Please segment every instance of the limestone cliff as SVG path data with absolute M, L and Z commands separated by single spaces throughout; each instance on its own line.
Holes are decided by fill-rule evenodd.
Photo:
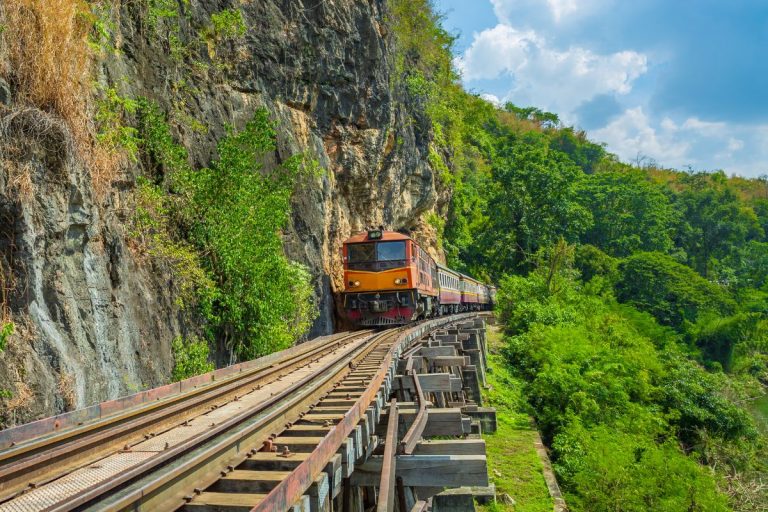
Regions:
M 430 130 L 422 112 L 409 99 L 394 75 L 394 49 L 384 0 L 173 0 L 108 3 L 104 16 L 110 31 L 108 49 L 100 52 L 89 72 L 100 90 L 112 89 L 125 98 L 145 97 L 157 102 L 171 119 L 176 138 L 186 146 L 195 165 L 208 165 L 228 124 L 239 128 L 260 106 L 271 110 L 279 131 L 275 163 L 296 152 L 306 152 L 328 171 L 302 186 L 295 196 L 293 220 L 284 237 L 286 255 L 308 266 L 313 274 L 320 313 L 310 335 L 326 334 L 334 329 L 335 293 L 341 289 L 340 242 L 351 233 L 370 225 L 413 229 L 417 238 L 431 229 L 423 220 L 425 213 L 445 208 L 445 196 L 437 191 L 436 178 L 427 161 Z M 12 78 L 0 83 L 0 127 L 3 139 L 0 163 L 0 246 L 6 314 L 12 314 L 18 328 L 5 352 L 0 355 L 0 386 L 15 394 L 3 415 L 5 423 L 31 419 L 167 382 L 172 364 L 170 340 L 194 329 L 194 319 L 177 310 L 168 272 L 133 253 L 127 227 L 136 179 L 143 171 L 141 162 L 120 161 L 104 190 L 94 190 L 94 168 L 77 154 L 76 133 L 54 113 L 19 96 Z M 216 13 L 239 11 L 244 30 L 231 38 L 215 32 Z M 3 66 L 5 78 L 15 76 L 6 54 Z M 157 4 L 171 5 L 171 10 L 158 10 Z M 422 236 L 427 245 L 435 243 L 431 236 Z

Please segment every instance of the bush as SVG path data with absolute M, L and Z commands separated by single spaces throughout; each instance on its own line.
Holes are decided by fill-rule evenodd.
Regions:
M 696 460 L 712 444 L 746 447 L 757 434 L 748 413 L 726 397 L 724 391 L 730 384 L 725 374 L 708 374 L 702 367 L 686 358 L 677 343 L 684 338 L 668 327 L 660 326 L 650 314 L 634 310 L 631 306 L 617 303 L 610 293 L 580 283 L 567 262 L 551 274 L 553 266 L 541 263 L 528 277 L 505 277 L 499 291 L 501 315 L 511 326 L 504 353 L 510 366 L 526 383 L 523 393 L 533 408 L 543 437 L 553 448 L 553 460 L 570 505 L 575 510 L 605 511 L 622 510 L 729 510 L 711 472 Z M 759 460 L 759 448 L 751 448 L 753 458 Z
M 281 232 L 290 220 L 292 194 L 299 180 L 315 177 L 319 171 L 317 164 L 297 154 L 272 169 L 265 169 L 262 165 L 268 154 L 275 151 L 275 132 L 266 110 L 259 110 L 240 132 L 230 130 L 217 146 L 219 158 L 211 167 L 195 170 L 189 165 L 187 151 L 174 141 L 164 117 L 154 104 L 142 99 L 139 103 L 140 130 L 143 142 L 143 162 L 163 184 L 153 185 L 146 181 L 140 183 L 138 217 L 143 228 L 136 236 L 150 234 L 153 250 L 171 262 L 179 262 L 174 274 L 183 282 L 193 283 L 210 335 L 218 338 L 239 358 L 252 358 L 285 348 L 306 333 L 317 313 L 312 301 L 313 292 L 308 271 L 300 265 L 289 261 L 283 253 Z M 186 278 L 199 275 L 202 286 Z
M 559 476 L 568 483 L 566 499 L 572 509 L 594 512 L 613 511 L 632 512 L 661 511 L 702 512 L 713 512 L 730 510 L 723 495 L 719 492 L 708 470 L 687 457 L 671 442 L 658 444 L 645 436 L 618 432 L 610 427 L 602 426 L 589 430 L 574 422 L 554 441 L 553 448 L 558 459 L 555 468 Z
M 735 303 L 721 287 L 706 280 L 689 267 L 679 263 L 669 256 L 655 252 L 639 252 L 629 257 L 620 264 L 620 278 L 616 285 L 617 298 L 622 302 L 626 302 L 643 311 L 649 312 L 663 325 L 673 326 L 681 331 L 686 331 L 689 326 L 696 321 L 700 313 L 708 311 L 724 314 L 731 313 L 735 308 Z
M 214 364 L 209 361 L 209 350 L 208 343 L 195 337 L 185 341 L 180 335 L 172 341 L 172 349 L 174 360 L 174 365 L 172 375 L 172 381 L 176 382 L 214 370 Z
M 610 282 L 614 282 L 617 277 L 617 272 L 619 260 L 608 255 L 595 246 L 586 244 L 577 246 L 575 254 L 575 267 L 580 271 L 582 279 L 586 282 L 590 281 L 595 277 L 603 277 Z
M 192 240 L 205 256 L 205 265 L 214 278 L 218 291 L 211 317 L 218 336 L 234 353 L 243 358 L 253 358 L 287 347 L 307 331 L 317 312 L 308 305 L 312 292 L 308 272 L 285 258 L 280 232 L 288 223 L 291 211 L 291 197 L 299 179 L 312 176 L 318 169 L 300 155 L 288 159 L 280 165 L 268 170 L 261 166 L 266 154 L 275 150 L 275 132 L 266 110 L 259 110 L 241 132 L 231 131 L 218 145 L 219 160 L 209 169 L 194 171 L 183 169 L 172 180 L 183 198 L 182 209 L 184 218 L 188 220 Z
M 4 350 L 7 345 L 8 340 L 15 330 L 15 324 L 12 322 L 6 322 L 1 324 L 0 325 L 0 353 Z

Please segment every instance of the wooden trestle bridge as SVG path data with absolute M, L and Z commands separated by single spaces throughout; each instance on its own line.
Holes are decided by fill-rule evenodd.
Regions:
M 0 512 L 93 510 L 104 511 L 286 511 L 327 512 L 455 510 L 472 509 L 472 499 L 491 499 L 482 431 L 495 430 L 495 411 L 482 407 L 481 387 L 485 379 L 485 321 L 493 318 L 487 313 L 466 313 L 382 331 L 357 331 L 322 337 L 281 352 L 176 383 L 0 432 Z

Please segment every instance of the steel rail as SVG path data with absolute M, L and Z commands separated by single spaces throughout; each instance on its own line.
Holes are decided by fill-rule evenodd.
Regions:
M 369 355 L 391 332 L 376 334 L 346 357 L 329 363 L 321 370 L 314 372 L 284 391 L 274 396 L 256 410 L 246 411 L 211 430 L 203 440 L 199 437 L 166 451 L 138 466 L 113 481 L 92 487 L 59 507 L 49 509 L 49 512 L 64 512 L 74 509 L 108 511 L 131 510 L 153 510 L 175 508 L 184 504 L 183 496 L 189 494 L 189 486 L 185 489 L 177 489 L 190 479 L 196 482 L 195 488 L 205 488 L 220 477 L 221 467 L 233 466 L 247 458 L 247 446 L 259 446 L 280 427 L 297 420 L 310 405 L 332 390 L 334 382 L 354 369 L 359 361 Z M 97 502 L 105 494 L 130 481 L 136 481 L 127 488 L 117 492 L 110 498 Z M 157 476 L 152 472 L 170 462 L 174 463 Z M 222 464 L 222 457 L 226 458 L 228 453 L 230 460 Z M 213 464 L 215 468 L 207 467 Z
M 261 447 L 261 442 L 303 416 L 301 409 L 307 410 L 330 391 L 333 384 L 351 373 L 368 355 L 375 355 L 373 364 L 366 362 L 364 368 L 375 366 L 379 369 L 355 404 L 321 441 L 315 451 L 270 492 L 253 510 L 268 511 L 288 509 L 299 499 L 363 417 L 376 396 L 394 360 L 405 341 L 412 341 L 430 330 L 477 315 L 471 313 L 430 321 L 371 335 L 368 341 L 356 343 L 343 357 L 335 359 L 258 406 L 227 420 L 209 431 L 163 451 L 152 457 L 153 463 L 140 464 L 104 485 L 95 485 L 79 493 L 74 500 L 48 510 L 158 510 L 178 507 L 184 503 L 181 491 L 188 493 L 193 481 L 195 487 L 205 488 L 219 478 L 222 469 L 246 459 L 247 447 Z M 328 350 L 328 344 L 290 356 L 295 360 L 312 360 L 311 354 Z M 249 376 L 264 370 L 274 375 L 287 367 L 276 363 L 268 368 L 249 369 Z M 218 383 L 223 387 L 235 378 Z M 168 400 L 159 405 L 152 404 L 154 409 L 167 404 Z M 194 394 L 210 390 L 209 385 Z M 339 339 L 334 345 L 343 345 Z
M 5 460 L 0 467 L 0 491 L 6 495 L 0 498 L 0 502 L 10 499 L 28 485 L 29 481 L 43 473 L 46 478 L 37 478 L 36 484 L 49 481 L 68 471 L 87 463 L 84 458 L 88 456 L 93 460 L 116 450 L 114 444 L 121 445 L 132 436 L 136 442 L 140 433 L 152 429 L 168 428 L 200 413 L 213 402 L 222 400 L 252 386 L 267 384 L 266 380 L 291 368 L 295 369 L 334 347 L 340 347 L 362 336 L 370 335 L 371 330 L 343 334 L 329 344 L 322 344 L 291 354 L 285 359 L 275 361 L 268 368 L 258 367 L 203 387 L 128 411 L 124 414 L 102 420 L 46 439 L 36 440 L 27 445 L 0 454 Z M 25 454 L 19 457 L 19 451 Z
M 414 341 L 425 333 L 450 323 L 477 316 L 475 313 L 465 313 L 437 319 L 428 320 L 415 325 L 401 327 L 395 334 L 396 338 L 379 366 L 379 370 L 369 383 L 365 391 L 339 422 L 326 435 L 308 458 L 292 471 L 290 475 L 269 492 L 265 499 L 252 508 L 250 512 L 271 512 L 287 510 L 295 504 L 320 472 L 363 417 L 369 405 L 375 398 L 387 374 L 387 370 L 393 363 L 396 349 L 411 335 L 410 341 Z M 400 334 L 405 328 L 410 332 Z
M 377 512 L 393 512 L 395 505 L 396 463 L 398 428 L 398 415 L 397 400 L 393 398 L 390 402 L 388 422 L 385 443 L 384 453 L 382 461 L 382 469 L 379 487 L 379 495 L 377 501 Z
M 404 436 L 400 444 L 400 453 L 407 455 L 412 455 L 415 448 L 420 439 L 427 424 L 427 414 L 426 401 L 416 370 L 410 369 L 409 373 L 413 380 L 419 403 L 419 408 L 415 418 L 411 426 Z
M 389 367 L 393 359 L 393 350 L 390 346 L 387 350 L 379 366 L 379 370 L 374 378 L 370 381 L 366 390 L 356 401 L 343 417 L 329 432 L 321 441 L 309 457 L 293 470 L 289 476 L 272 489 L 265 499 L 251 509 L 251 512 L 271 512 L 287 510 L 295 503 L 312 483 L 314 479 L 323 469 L 332 456 L 337 452 L 342 443 L 350 434 L 362 418 L 370 404 L 375 398 L 385 378 L 386 372 L 381 370 Z M 383 332 L 382 346 L 388 337 L 392 339 L 392 348 L 396 345 L 402 327 L 394 330 Z
M 296 395 L 298 391 L 309 388 L 316 393 L 319 387 L 331 381 L 339 370 L 349 369 L 347 359 L 343 361 L 332 361 L 316 372 L 310 374 L 283 391 L 272 396 L 255 409 L 247 410 L 214 427 L 202 435 L 188 440 L 136 466 L 112 480 L 95 485 L 56 507 L 50 508 L 47 512 L 64 512 L 88 505 L 112 490 L 151 472 L 157 468 L 180 457 L 206 442 L 213 441 L 208 446 L 181 467 L 172 468 L 168 473 L 151 482 L 147 485 L 117 497 L 112 503 L 95 505 L 99 511 L 133 509 L 137 502 L 147 497 L 149 491 L 158 489 L 168 482 L 170 478 L 182 475 L 192 468 L 197 467 L 217 451 L 228 448 L 232 443 L 238 444 L 252 434 L 263 430 L 266 424 L 270 430 L 274 427 L 273 420 L 282 418 L 288 409 L 296 406 L 297 398 L 290 400 L 291 395 Z M 230 433 L 234 428 L 252 419 L 260 413 L 265 413 L 256 420 L 251 422 L 238 432 Z M 224 434 L 224 439 L 215 439 Z

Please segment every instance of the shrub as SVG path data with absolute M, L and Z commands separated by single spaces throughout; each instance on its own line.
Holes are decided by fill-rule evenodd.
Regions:
M 7 322 L 0 324 L 0 353 L 4 350 L 7 345 L 8 340 L 13 334 L 15 330 L 15 324 L 12 322 Z
M 174 360 L 174 365 L 172 373 L 172 381 L 176 382 L 214 370 L 214 364 L 209 361 L 209 350 L 208 343 L 195 337 L 186 340 L 179 336 L 172 341 L 172 349 Z
M 690 324 L 696 321 L 700 313 L 707 311 L 727 314 L 733 311 L 735 304 L 721 287 L 706 280 L 689 267 L 679 263 L 669 256 L 655 252 L 639 252 L 629 257 L 620 264 L 620 278 L 616 285 L 617 298 L 653 315 L 661 324 L 672 326 L 682 331 L 686 330 Z
M 291 264 L 284 255 L 280 233 L 290 218 L 292 193 L 298 180 L 312 174 L 316 168 L 299 155 L 270 170 L 264 169 L 261 163 L 267 153 L 275 150 L 275 132 L 266 110 L 259 110 L 241 132 L 231 131 L 218 145 L 219 160 L 209 169 L 181 172 L 173 179 L 184 198 L 185 217 L 189 219 L 192 239 L 206 257 L 206 266 L 215 278 L 220 293 L 214 305 L 213 319 L 218 326 L 218 334 L 228 347 L 243 358 L 252 358 L 286 347 L 307 330 L 316 312 L 305 304 L 311 295 L 309 274 L 296 264 Z
M 161 189 L 144 178 L 139 178 L 135 192 L 136 208 L 132 221 L 133 225 L 131 235 L 139 244 L 140 250 L 145 251 L 159 263 L 168 267 L 173 277 L 172 281 L 176 287 L 175 301 L 177 306 L 183 310 L 196 305 L 205 317 L 210 315 L 212 304 L 218 293 L 216 285 L 202 265 L 201 258 L 190 243 L 175 236 L 172 214 L 173 204 Z
M 292 194 L 299 180 L 316 176 L 319 171 L 316 163 L 297 154 L 271 169 L 265 169 L 262 164 L 268 154 L 276 149 L 275 132 L 266 110 L 259 110 L 241 131 L 230 130 L 217 146 L 219 158 L 211 167 L 195 170 L 189 165 L 187 151 L 175 142 L 163 115 L 155 105 L 146 100 L 139 100 L 139 119 L 143 148 L 143 162 L 164 184 L 166 190 L 145 180 L 140 183 L 138 217 L 144 228 L 137 236 L 152 233 L 153 252 L 177 264 L 175 274 L 190 285 L 185 290 L 195 290 L 211 335 L 216 336 L 239 358 L 252 358 L 284 348 L 306 333 L 317 313 L 312 301 L 313 291 L 308 270 L 287 259 L 283 252 L 281 232 L 290 219 Z M 211 285 L 199 286 L 208 279 Z
M 97 105 L 95 118 L 98 128 L 96 140 L 111 151 L 124 150 L 131 161 L 135 162 L 137 158 L 139 142 L 137 129 L 127 124 L 127 116 L 131 116 L 136 113 L 139 105 L 136 101 L 120 96 L 114 86 L 103 90 L 103 97 L 97 101 Z
M 730 510 L 723 495 L 718 490 L 708 470 L 682 454 L 673 443 L 658 444 L 644 436 L 618 432 L 610 427 L 599 427 L 588 431 L 575 422 L 554 441 L 553 446 L 558 458 L 555 468 L 559 476 L 567 485 L 566 499 L 573 509 L 594 512 L 622 511 L 629 512 L 662 511 L 713 512 Z

